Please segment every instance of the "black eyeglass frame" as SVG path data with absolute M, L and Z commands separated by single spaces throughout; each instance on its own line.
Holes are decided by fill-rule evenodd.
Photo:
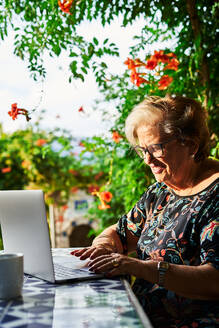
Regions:
M 152 144 L 147 147 L 142 147 L 138 145 L 134 147 L 133 148 L 140 158 L 144 159 L 147 152 L 151 155 L 150 156 L 154 157 L 155 158 L 160 158 L 164 156 L 164 152 L 163 145 L 164 145 L 174 140 L 175 139 L 172 139 L 168 140 L 164 142 L 156 144 Z M 159 146 L 162 152 L 161 156 L 154 156 L 153 153 L 150 152 L 148 148 L 153 146 Z M 141 149 L 143 151 L 144 155 L 143 158 L 138 151 L 138 149 Z

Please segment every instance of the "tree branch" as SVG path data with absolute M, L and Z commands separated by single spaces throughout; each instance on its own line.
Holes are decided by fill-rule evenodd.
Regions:
M 200 49 L 196 49 L 201 51 L 202 53 L 200 65 L 200 76 L 202 85 L 205 87 L 204 94 L 204 105 L 207 109 L 207 105 L 209 96 L 209 69 L 206 54 L 206 50 L 204 50 L 202 42 L 202 37 L 200 20 L 199 19 L 196 8 L 196 1 L 194 0 L 186 0 L 186 4 L 187 12 L 188 12 L 191 23 L 192 28 L 195 39 L 199 38 L 200 36 Z

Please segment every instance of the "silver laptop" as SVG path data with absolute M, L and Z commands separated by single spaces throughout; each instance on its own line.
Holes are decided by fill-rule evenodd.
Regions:
M 20 252 L 24 254 L 24 272 L 31 275 L 53 283 L 60 283 L 68 281 L 77 281 L 101 278 L 103 274 L 96 274 L 89 271 L 84 262 L 69 254 L 64 256 L 52 254 L 49 231 L 46 215 L 46 209 L 44 199 L 44 195 L 42 190 L 11 190 L 9 191 L 0 191 L 0 224 L 2 232 L 3 242 L 5 252 Z

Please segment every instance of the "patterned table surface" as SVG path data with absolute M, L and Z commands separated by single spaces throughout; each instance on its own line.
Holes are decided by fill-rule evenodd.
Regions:
M 131 290 L 127 282 L 118 278 L 116 279 L 102 279 L 57 285 L 51 284 L 31 276 L 25 276 L 22 297 L 15 300 L 6 301 L 0 300 L 0 327 L 5 328 L 45 328 L 49 327 L 58 328 L 66 327 L 83 328 L 115 328 L 119 327 L 130 328 L 150 328 L 152 327 Z M 55 251 L 63 254 L 64 250 L 59 249 Z

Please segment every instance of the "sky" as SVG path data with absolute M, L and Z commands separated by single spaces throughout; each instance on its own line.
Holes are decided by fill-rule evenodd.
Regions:
M 95 100 L 100 96 L 96 82 L 92 73 L 85 77 L 85 83 L 75 79 L 71 84 L 68 80 L 70 75 L 69 66 L 71 60 L 66 53 L 62 53 L 59 57 L 50 58 L 47 54 L 44 58 L 44 63 L 47 73 L 44 82 L 35 82 L 31 77 L 27 67 L 28 63 L 13 55 L 13 33 L 10 34 L 0 45 L 0 97 L 1 101 L 0 106 L 0 121 L 3 125 L 4 132 L 12 132 L 18 129 L 24 129 L 31 123 L 27 123 L 24 116 L 19 116 L 14 122 L 8 114 L 12 103 L 16 102 L 19 108 L 33 109 L 40 102 L 38 109 L 31 115 L 33 123 L 39 118 L 41 108 L 46 110 L 41 121 L 41 127 L 50 130 L 58 127 L 69 130 L 72 135 L 77 138 L 87 137 L 91 137 L 95 135 L 103 135 L 110 127 L 111 121 L 103 122 L 101 116 L 100 112 L 91 110 L 95 104 Z M 100 41 L 108 38 L 118 46 L 120 51 L 120 58 L 106 58 L 106 62 L 110 65 L 111 71 L 117 73 L 125 71 L 126 67 L 124 63 L 128 55 L 130 45 L 133 45 L 133 36 L 139 32 L 145 24 L 144 19 L 139 19 L 131 26 L 122 28 L 119 18 L 114 20 L 116 21 L 103 28 L 99 22 L 84 22 L 79 28 L 79 34 L 83 35 L 87 40 L 91 40 L 94 36 Z M 109 113 L 117 113 L 110 103 L 108 106 Z M 77 111 L 82 105 L 84 109 L 84 114 Z M 145 52 L 151 51 L 145 46 Z

